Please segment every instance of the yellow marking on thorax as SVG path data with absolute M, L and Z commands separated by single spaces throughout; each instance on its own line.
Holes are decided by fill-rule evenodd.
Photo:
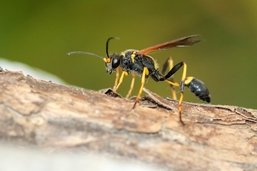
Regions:
M 132 64 L 133 63 L 135 62 L 136 53 L 134 51 L 131 55 Z

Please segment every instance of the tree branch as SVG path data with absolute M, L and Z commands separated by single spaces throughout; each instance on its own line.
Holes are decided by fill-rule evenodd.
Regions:
M 119 157 L 139 160 L 147 163 L 151 163 L 170 170 L 253 170 L 257 168 L 257 110 L 233 106 L 208 105 L 189 103 L 183 103 L 183 118 L 186 125 L 182 126 L 178 121 L 177 102 L 172 100 L 162 98 L 146 89 L 144 90 L 146 95 L 133 111 L 132 108 L 134 101 L 118 97 L 118 95 L 109 90 L 104 93 L 51 83 L 46 81 L 37 80 L 17 72 L 3 71 L 0 75 L 0 136 L 2 142 L 20 143 L 45 148 L 73 150 L 78 149 L 84 152 L 88 151 L 109 154 Z

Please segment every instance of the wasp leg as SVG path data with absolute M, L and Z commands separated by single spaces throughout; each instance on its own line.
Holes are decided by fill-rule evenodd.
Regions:
M 114 89 L 115 93 L 123 81 L 124 76 L 127 76 L 129 74 L 125 71 L 122 71 L 121 75 L 119 79 L 119 81 L 117 85 Z
M 165 81 L 171 85 L 177 87 L 177 85 L 180 89 L 180 97 L 178 103 L 179 120 L 183 126 L 184 124 L 184 123 L 182 119 L 182 104 L 184 96 L 184 90 L 186 85 L 191 91 L 193 93 L 200 98 L 200 99 L 209 103 L 211 100 L 211 99 L 208 88 L 205 85 L 202 81 L 197 79 L 193 77 L 187 77 L 187 64 L 183 62 L 181 62 L 177 64 L 163 77 L 159 78 L 158 82 L 159 81 Z M 180 84 L 173 82 L 169 80 L 168 79 L 178 71 L 183 65 L 182 77 L 181 78 Z
M 136 98 L 136 100 L 134 104 L 132 109 L 133 109 L 137 106 L 136 105 L 139 101 L 140 100 L 143 89 L 145 83 L 145 79 L 148 74 L 149 76 L 149 70 L 145 67 L 144 67 L 141 80 L 141 84 L 138 94 Z
M 126 96 L 127 99 L 131 94 L 134 87 L 135 79 L 135 74 L 132 74 L 132 78 L 129 91 L 128 92 Z
M 185 125 L 182 119 L 182 103 L 184 96 L 184 89 L 186 77 L 187 70 L 187 66 L 186 63 L 183 62 L 183 68 L 181 81 L 180 86 L 180 96 L 178 104 L 179 117 L 179 121 L 180 121 L 182 125 Z
M 181 85 L 179 83 L 170 81 L 169 80 L 165 80 L 165 82 L 167 82 L 169 84 L 171 85 L 169 86 L 178 87 Z
M 177 100 L 177 96 L 175 87 L 173 86 L 171 86 L 171 95 L 173 99 L 173 100 Z
M 121 70 L 119 66 L 116 71 L 115 82 L 113 88 L 113 90 L 117 87 L 119 79 L 119 77 Z
M 164 74 L 166 74 L 164 73 L 168 70 L 171 70 L 173 67 L 173 60 L 170 56 L 169 58 L 167 58 L 162 67 L 162 69 L 161 73 Z
M 181 63 L 176 64 L 165 76 L 160 79 L 160 81 L 163 81 L 168 79 L 178 71 L 184 64 L 184 62 L 179 62 Z
M 163 75 L 165 73 L 167 69 L 170 70 L 173 68 L 173 63 L 174 65 L 173 60 L 170 56 L 168 59 L 167 57 L 167 59 L 163 65 L 162 72 Z M 175 87 L 174 86 L 170 84 L 171 90 L 171 95 L 173 99 L 173 100 L 177 100 L 177 96 Z M 173 77 L 172 79 L 169 80 L 173 82 L 174 82 L 174 81 Z
M 186 63 L 182 62 L 181 62 L 177 64 L 161 79 L 164 81 L 168 82 L 170 85 L 177 86 L 180 88 L 180 96 L 178 104 L 179 120 L 183 126 L 184 124 L 184 123 L 182 119 L 182 103 L 184 96 L 184 90 L 186 75 L 187 71 L 187 67 Z M 169 78 L 179 70 L 183 65 L 183 67 L 182 76 L 180 84 L 176 83 L 177 82 L 172 82 L 166 79 L 168 79 Z

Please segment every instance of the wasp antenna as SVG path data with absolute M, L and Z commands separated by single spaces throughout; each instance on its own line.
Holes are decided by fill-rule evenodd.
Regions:
M 106 42 L 106 54 L 109 59 L 109 44 L 110 40 L 115 39 L 121 39 L 118 37 L 109 37 Z
M 73 52 L 68 52 L 67 55 L 69 56 L 73 55 L 78 54 L 88 55 L 97 57 L 102 59 L 103 57 L 94 53 L 82 51 L 71 51 Z

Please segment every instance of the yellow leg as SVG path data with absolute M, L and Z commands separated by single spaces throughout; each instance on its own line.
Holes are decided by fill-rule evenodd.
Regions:
M 185 81 L 186 77 L 187 69 L 187 65 L 188 64 L 184 63 L 183 68 L 182 77 L 182 81 Z
M 135 76 L 136 75 L 132 74 L 132 78 L 129 91 L 128 92 L 126 96 L 127 99 L 131 94 L 134 87 L 135 80 Z
M 181 88 L 180 96 L 178 104 L 179 120 L 183 126 L 184 125 L 185 125 L 182 119 L 182 103 L 184 95 L 184 86 L 186 78 L 187 67 L 186 63 L 184 63 L 183 68 L 181 81 L 180 90 Z
M 175 85 L 170 85 L 171 89 L 171 95 L 173 99 L 173 100 L 177 100 L 177 96 L 175 87 L 173 86 Z M 173 60 L 170 56 L 167 61 L 167 65 L 169 71 L 170 70 L 173 68 L 174 64 Z M 170 80 L 173 82 L 174 82 L 174 79 Z
M 127 76 L 129 74 L 125 71 L 122 71 L 121 75 L 119 79 L 119 81 L 117 85 L 114 89 L 115 93 L 123 81 L 124 76 Z
M 140 100 L 143 89 L 145 82 L 145 78 L 149 73 L 148 69 L 145 67 L 144 67 L 141 80 L 141 84 L 138 94 L 136 98 L 136 100 L 133 106 L 133 110 L 136 106 L 136 105 L 139 101 Z
M 165 82 L 166 82 L 172 86 L 177 87 L 181 86 L 178 84 L 180 83 L 169 81 L 170 80 L 165 80 Z
M 116 73 L 115 82 L 113 88 L 113 90 L 117 87 L 119 79 L 119 77 L 121 69 L 119 68 L 117 68 Z
M 173 99 L 173 100 L 177 100 L 177 96 L 175 87 L 173 86 L 171 86 L 171 95 Z
M 180 123 L 183 125 L 185 125 L 182 119 L 182 105 L 183 97 L 184 95 L 182 91 L 180 94 L 180 97 L 178 105 L 179 119 Z
M 168 80 L 165 80 L 165 82 L 167 82 L 171 87 L 172 92 L 171 90 L 172 98 L 175 100 L 177 100 L 177 96 L 175 87 L 179 87 L 179 83 Z

